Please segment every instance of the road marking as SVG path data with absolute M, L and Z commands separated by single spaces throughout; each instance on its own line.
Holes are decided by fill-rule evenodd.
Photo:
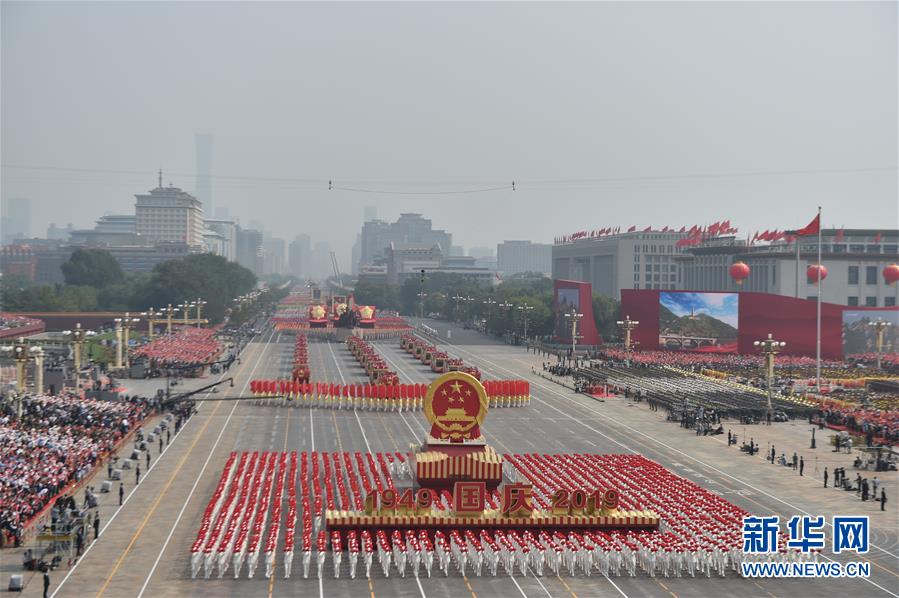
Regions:
M 717 468 L 693 456 L 652 437 L 605 414 L 606 421 L 611 421 L 664 447 L 704 466 L 722 475 L 748 487 L 806 515 L 811 514 L 783 500 Z M 534 396 L 534 400 L 542 403 L 554 410 L 581 424 L 591 430 L 630 451 L 637 453 L 637 451 L 585 424 L 578 419 L 565 413 L 549 403 Z M 533 382 L 534 386 L 556 395 L 582 408 L 595 413 L 600 413 L 591 407 L 582 404 L 573 399 L 539 383 Z M 491 364 L 494 368 L 514 374 L 516 373 L 471 352 L 460 348 L 456 345 L 452 345 L 459 351 L 466 353 L 483 362 Z M 861 578 L 894 597 L 899 598 L 899 594 L 894 593 L 881 586 L 868 578 Z M 888 551 L 871 543 L 871 546 L 895 558 L 899 557 Z M 828 557 L 822 553 L 822 557 L 833 562 L 837 562 Z M 869 561 L 879 568 L 884 568 L 875 562 Z M 885 568 L 883 569 L 895 576 L 899 576 Z M 610 583 L 621 592 L 619 588 L 609 579 Z
M 144 476 L 145 481 L 161 459 L 160 458 L 165 454 L 191 422 L 197 421 L 192 417 L 180 428 L 165 447 L 163 451 L 147 470 Z M 54 598 L 59 591 L 85 558 L 90 551 L 97 543 L 96 541 L 91 543 L 56 587 L 50 597 Z M 100 537 L 103 537 L 104 532 L 112 523 L 140 486 L 134 486 L 123 501 L 122 505 L 117 508 L 113 514 L 105 524 L 101 530 Z M 219 378 L 220 382 L 227 372 L 223 372 Z M 218 405 L 213 410 L 214 413 Z M 206 396 L 210 395 L 207 391 Z
M 289 408 L 287 414 L 282 452 L 286 453 L 288 448 L 289 430 L 291 410 Z M 272 574 L 270 577 L 268 592 L 268 598 L 272 598 L 274 581 L 276 576 L 275 573 L 276 568 L 273 564 Z M 282 503 L 284 499 L 283 494 L 277 498 Z
M 141 598 L 161 559 L 163 554 L 193 495 L 208 465 L 239 402 L 235 400 L 232 408 L 213 445 L 202 467 L 169 532 L 136 598 Z M 188 456 L 203 432 L 201 431 L 195 439 L 190 449 L 185 455 L 163 492 L 158 496 L 156 501 L 126 549 L 121 556 L 115 567 L 98 594 L 98 598 L 102 595 L 122 561 L 130 550 L 134 542 L 140 534 L 147 521 L 153 513 L 162 497 L 165 493 Z M 271 340 L 271 336 L 268 342 L 264 345 L 240 393 L 244 394 Z M 207 424 L 211 421 L 212 417 L 210 414 Z

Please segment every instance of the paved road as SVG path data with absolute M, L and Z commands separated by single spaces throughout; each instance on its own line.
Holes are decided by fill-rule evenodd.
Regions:
M 285 596 L 289 595 L 394 596 L 741 596 L 899 596 L 899 584 L 896 509 L 882 515 L 866 504 L 863 513 L 871 515 L 876 548 L 868 557 L 875 565 L 871 581 L 751 581 L 734 577 L 706 579 L 543 577 L 482 577 L 384 578 L 374 566 L 372 579 L 349 580 L 346 564 L 340 579 L 301 579 L 300 557 L 296 557 L 292 579 L 265 579 L 260 568 L 255 579 L 190 580 L 188 552 L 200 519 L 229 453 L 234 450 L 304 450 L 401 451 L 424 436 L 426 423 L 420 413 L 374 413 L 288 407 L 284 403 L 261 405 L 250 402 L 206 402 L 160 459 L 154 471 L 69 576 L 58 590 L 56 596 Z M 787 517 L 805 511 L 813 514 L 860 513 L 862 504 L 838 491 L 824 491 L 814 479 L 788 476 L 760 459 L 747 458 L 713 438 L 697 438 L 643 408 L 616 399 L 600 403 L 529 374 L 535 360 L 522 349 L 495 343 L 476 333 L 454 329 L 448 351 L 480 367 L 489 378 L 529 377 L 532 383 L 533 404 L 528 408 L 491 410 L 483 428 L 488 441 L 503 452 L 583 452 L 606 453 L 639 452 L 719 493 L 748 510 Z M 249 379 L 285 376 L 291 367 L 294 337 L 269 332 L 247 347 L 235 372 L 237 384 L 232 394 L 244 393 Z M 345 382 L 366 380 L 363 372 L 343 345 L 309 342 L 313 379 Z M 405 381 L 428 382 L 434 377 L 430 370 L 400 350 L 396 342 L 377 343 L 377 348 Z M 446 325 L 432 323 L 445 337 Z M 36 595 L 37 583 L 27 589 Z

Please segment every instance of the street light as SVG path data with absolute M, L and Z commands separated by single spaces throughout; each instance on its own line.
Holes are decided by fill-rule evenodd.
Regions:
M 881 369 L 882 354 L 884 333 L 887 328 L 893 324 L 878 317 L 878 320 L 873 322 L 868 322 L 867 326 L 872 327 L 876 334 L 876 365 L 877 369 Z
M 166 333 L 171 335 L 172 331 L 172 320 L 173 314 L 179 310 L 179 308 L 173 306 L 169 303 L 166 308 L 163 308 L 160 313 L 166 313 L 166 318 L 167 326 Z
M 639 321 L 633 320 L 632 321 L 628 314 L 625 319 L 616 322 L 617 326 L 624 331 L 625 344 L 626 366 L 630 368 L 631 340 L 631 332 L 639 325 Z
M 491 309 L 492 305 L 496 305 L 497 301 L 491 298 L 489 298 L 485 300 L 484 299 L 483 304 L 487 306 L 487 316 L 485 320 L 485 328 L 484 332 L 487 333 L 489 332 L 489 323 L 491 315 Z
M 759 341 L 754 341 L 753 345 L 761 350 L 765 357 L 767 388 L 767 406 L 766 421 L 769 426 L 771 422 L 772 402 L 772 389 L 774 370 L 774 358 L 787 343 L 774 340 L 770 332 L 765 340 Z
M 199 298 L 195 299 L 195 303 L 197 310 L 197 328 L 200 328 L 202 321 L 201 316 L 201 312 L 202 306 L 206 305 L 208 302 Z
M 157 317 L 161 317 L 165 310 L 157 311 L 151 307 L 145 312 L 140 313 L 141 316 L 147 317 L 148 321 L 148 337 L 152 340 L 154 336 L 154 326 L 157 320 Z
M 81 323 L 76 323 L 75 329 L 63 331 L 64 335 L 69 337 L 73 345 L 73 352 L 75 375 L 75 382 L 76 392 L 80 387 L 80 373 L 82 357 L 82 346 L 86 339 L 96 334 L 96 332 L 82 329 Z
M 583 313 L 578 313 L 574 308 L 564 316 L 569 319 L 571 323 L 571 328 L 572 350 L 571 355 L 572 359 L 575 357 L 577 340 L 582 337 L 577 332 L 577 327 L 580 320 L 583 316 Z
M 38 346 L 29 347 L 24 338 L 20 336 L 13 345 L 0 346 L 0 351 L 10 353 L 15 362 L 16 372 L 16 384 L 15 399 L 17 419 L 22 417 L 22 399 L 26 389 L 26 367 L 29 359 L 34 359 L 35 373 L 35 391 L 37 395 L 43 393 L 43 349 Z
M 517 309 L 522 313 L 524 330 L 524 337 L 526 344 L 528 339 L 528 312 L 533 311 L 534 307 L 528 304 L 518 305 Z
M 114 318 L 116 339 L 117 344 L 116 349 L 116 369 L 120 369 L 129 364 L 123 364 L 123 351 L 125 351 L 125 362 L 128 362 L 127 353 L 127 349 L 129 345 L 129 330 L 141 320 L 138 318 L 132 318 L 130 312 L 126 312 L 123 318 Z M 124 341 L 123 338 L 123 330 L 124 332 Z
M 423 291 L 418 291 L 417 296 L 419 299 L 419 317 L 423 320 L 423 315 L 424 299 L 427 295 L 427 293 Z

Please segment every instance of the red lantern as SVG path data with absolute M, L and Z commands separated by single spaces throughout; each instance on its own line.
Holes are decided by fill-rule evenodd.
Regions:
M 825 280 L 827 276 L 827 268 L 819 264 L 815 264 L 808 267 L 807 272 L 807 278 L 810 283 L 816 283 Z
M 742 262 L 736 262 L 730 266 L 729 273 L 731 277 L 737 285 L 741 285 L 743 281 L 750 275 L 750 267 L 746 264 Z
M 883 271 L 883 277 L 887 285 L 891 285 L 899 280 L 899 264 L 892 264 L 885 267 Z

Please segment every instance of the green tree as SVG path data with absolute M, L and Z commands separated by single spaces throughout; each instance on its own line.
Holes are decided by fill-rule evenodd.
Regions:
M 125 277 L 124 273 L 120 265 L 108 251 L 91 249 L 77 249 L 70 257 L 68 261 L 62 264 L 61 269 L 67 285 L 88 286 L 99 288 L 103 288 L 111 284 L 123 281 Z
M 199 254 L 182 259 L 163 262 L 155 267 L 147 284 L 144 299 L 146 306 L 162 307 L 168 304 L 178 304 L 200 298 L 208 302 L 204 307 L 204 317 L 214 322 L 220 321 L 235 298 L 252 290 L 256 284 L 256 277 L 251 271 L 220 256 L 209 254 Z

